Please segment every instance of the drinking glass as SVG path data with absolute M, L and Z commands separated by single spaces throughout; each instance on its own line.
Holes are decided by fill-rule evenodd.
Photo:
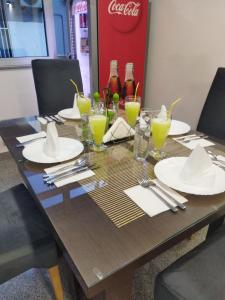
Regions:
M 165 119 L 159 117 L 160 110 L 156 110 L 158 111 L 152 111 L 151 127 L 151 131 L 153 146 L 154 146 L 153 150 L 151 150 L 149 154 L 154 158 L 157 160 L 159 160 L 165 157 L 166 153 L 161 150 L 163 147 L 167 138 L 171 123 L 171 118 L 167 116 L 166 117 Z
M 79 109 L 80 113 L 81 116 L 87 114 L 89 114 L 91 110 L 91 99 L 83 94 L 84 93 L 80 93 L 75 95 L 77 101 L 77 105 Z
M 135 127 L 134 147 L 134 158 L 139 161 L 143 161 L 147 158 L 149 147 L 149 142 L 150 128 L 150 124 L 148 124 L 138 123 Z
M 135 127 L 137 118 L 139 114 L 140 108 L 141 98 L 140 96 L 136 96 L 136 99 L 135 96 L 127 96 L 125 99 L 125 110 L 127 118 L 128 124 L 133 128 Z
M 77 104 L 81 117 L 81 121 L 82 133 L 81 140 L 84 142 L 91 143 L 90 135 L 89 122 L 90 121 L 88 121 L 91 110 L 91 99 L 83 94 L 84 93 L 76 93 L 75 96 L 75 103 Z
M 103 110 L 99 111 L 96 111 L 92 114 L 94 115 L 89 116 L 89 121 L 90 129 L 92 134 L 93 140 L 93 150 L 99 152 L 105 150 L 106 147 L 103 144 L 103 137 L 105 133 L 106 124 L 107 120 L 106 112 Z

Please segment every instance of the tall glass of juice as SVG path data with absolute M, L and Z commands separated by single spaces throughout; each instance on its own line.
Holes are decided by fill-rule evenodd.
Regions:
M 79 109 L 80 113 L 81 116 L 87 114 L 89 114 L 91 110 L 91 99 L 88 97 L 87 97 L 82 93 L 78 94 L 76 94 L 77 105 Z
M 136 121 L 140 111 L 141 97 L 139 96 L 127 96 L 125 99 L 125 111 L 128 123 L 132 128 L 134 128 L 136 124 Z
M 150 155 L 156 159 L 157 160 L 159 160 L 165 157 L 166 153 L 162 151 L 162 149 L 165 144 L 166 138 L 167 138 L 171 123 L 171 119 L 168 115 L 164 116 L 165 117 L 160 116 L 160 110 L 152 112 L 151 129 L 151 133 L 153 145 L 154 149 L 150 151 Z
M 91 143 L 89 131 L 89 124 L 88 120 L 91 110 L 91 99 L 87 96 L 86 96 L 82 93 L 76 93 L 75 96 L 75 104 L 73 105 L 77 105 L 78 108 L 81 116 L 81 124 L 82 132 L 81 139 L 83 142 L 87 142 L 89 144 Z
M 103 138 L 105 131 L 107 121 L 107 117 L 105 112 L 103 111 L 95 111 L 95 113 L 93 115 L 89 116 L 89 121 L 90 129 L 92 134 L 93 140 L 93 150 L 99 152 L 105 150 L 106 147 L 103 144 Z

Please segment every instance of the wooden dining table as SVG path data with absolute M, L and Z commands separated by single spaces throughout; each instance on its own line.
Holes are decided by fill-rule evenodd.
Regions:
M 41 130 L 46 130 L 46 126 L 39 123 L 34 117 L 9 120 L 0 122 L 0 134 L 14 159 L 26 185 L 40 209 L 49 221 L 57 243 L 72 271 L 80 289 L 79 299 L 126 300 L 132 298 L 132 277 L 136 269 L 206 225 L 210 224 L 210 234 L 222 223 L 225 212 L 225 193 L 209 196 L 202 196 L 187 194 L 183 194 L 188 200 L 186 210 L 180 210 L 176 213 L 168 211 L 151 218 L 143 211 L 125 194 L 124 190 L 137 184 L 137 179 L 143 172 L 143 167 L 141 163 L 133 159 L 133 141 L 131 140 L 116 144 L 109 144 L 107 149 L 100 153 L 93 152 L 87 153 L 90 160 L 99 166 L 95 171 L 95 176 L 71 183 L 58 188 L 54 185 L 49 186 L 43 182 L 44 169 L 52 165 L 29 162 L 22 155 L 23 148 L 15 147 L 18 143 L 16 137 L 31 134 Z M 168 137 L 165 150 L 169 157 L 176 156 L 186 156 L 190 155 L 190 150 Z M 57 127 L 60 136 L 79 138 L 80 132 L 79 122 L 71 121 Z M 209 147 L 213 152 L 225 155 L 225 147 L 221 144 L 217 143 Z M 156 161 L 148 159 L 148 175 L 154 179 L 154 166 Z

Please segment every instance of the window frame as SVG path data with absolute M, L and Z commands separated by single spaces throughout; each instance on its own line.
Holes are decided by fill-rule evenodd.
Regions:
M 44 10 L 45 27 L 46 33 L 46 39 L 48 51 L 48 56 L 40 57 L 34 56 L 36 57 L 32 57 L 10 58 L 0 58 L 0 69 L 21 68 L 27 68 L 31 67 L 31 61 L 34 59 L 39 59 L 37 58 L 45 59 L 52 58 L 56 57 L 56 49 L 55 32 L 54 25 L 53 10 L 53 6 L 52 1 L 54 0 L 47 0 L 49 1 L 44 0 L 43 2 Z

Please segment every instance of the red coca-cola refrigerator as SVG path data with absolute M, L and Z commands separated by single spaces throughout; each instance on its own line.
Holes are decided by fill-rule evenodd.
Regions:
M 99 87 L 100 93 L 104 88 L 108 87 L 112 94 L 118 92 L 121 98 L 121 103 L 123 103 L 125 96 L 134 94 L 137 83 L 139 83 L 138 91 L 138 95 L 143 96 L 145 80 L 145 74 L 146 58 L 148 46 L 148 36 L 149 0 L 136 0 L 132 1 L 126 0 L 97 0 L 98 26 L 98 63 Z

